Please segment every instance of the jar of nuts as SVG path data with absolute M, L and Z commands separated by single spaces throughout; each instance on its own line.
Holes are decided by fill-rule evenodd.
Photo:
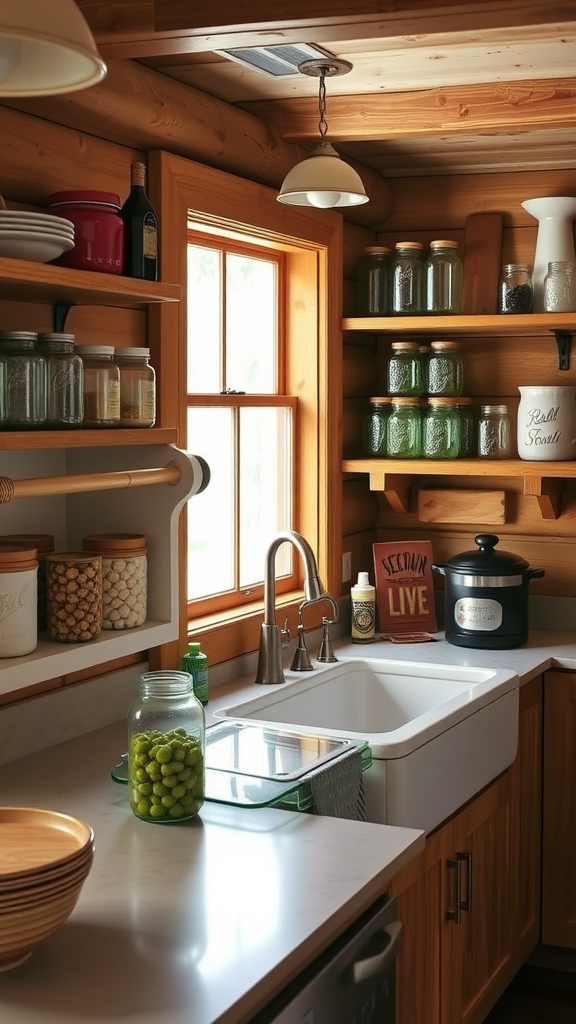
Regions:
M 67 643 L 90 641 L 100 634 L 102 619 L 102 560 L 100 556 L 85 552 L 47 553 L 48 627 L 49 637 L 54 640 Z
M 147 609 L 147 546 L 146 537 L 142 535 L 125 533 L 115 534 L 95 534 L 84 536 L 82 544 L 83 549 L 100 555 L 102 559 L 102 629 L 107 630 L 119 630 L 143 625 L 146 619 Z

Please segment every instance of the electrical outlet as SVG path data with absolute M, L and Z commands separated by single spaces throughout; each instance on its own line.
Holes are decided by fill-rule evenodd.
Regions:
M 352 576 L 351 552 L 344 552 L 342 556 L 342 582 L 346 582 L 350 580 Z

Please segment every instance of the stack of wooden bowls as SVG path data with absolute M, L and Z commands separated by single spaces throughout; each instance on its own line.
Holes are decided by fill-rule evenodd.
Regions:
M 36 946 L 57 930 L 74 909 L 84 882 L 92 866 L 95 836 L 91 827 L 81 820 L 65 814 L 45 809 L 20 807 L 0 807 L 0 972 L 11 970 L 27 960 Z

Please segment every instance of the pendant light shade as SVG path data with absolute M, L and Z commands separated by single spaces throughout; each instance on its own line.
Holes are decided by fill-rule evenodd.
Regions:
M 363 204 L 368 201 L 361 178 L 356 171 L 341 159 L 330 143 L 324 141 L 319 144 L 309 157 L 293 168 L 286 177 L 277 198 L 279 202 L 290 205 L 324 208 L 345 207 Z
M 82 14 L 73 0 L 0 0 L 0 97 L 22 97 L 45 96 L 70 93 L 92 86 L 103 79 L 107 69 L 97 50 L 92 34 Z
M 352 167 L 340 159 L 339 155 L 326 138 L 327 126 L 325 115 L 326 100 L 325 77 L 348 73 L 353 66 L 348 62 L 334 59 L 329 63 L 324 60 L 310 60 L 299 65 L 299 71 L 306 75 L 319 77 L 319 128 L 321 140 L 311 155 L 291 170 L 284 180 L 277 198 L 281 203 L 303 207 L 330 208 L 355 206 L 369 202 L 360 177 Z

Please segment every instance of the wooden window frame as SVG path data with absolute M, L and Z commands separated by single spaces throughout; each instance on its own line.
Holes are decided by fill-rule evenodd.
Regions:
M 332 211 L 288 207 L 278 203 L 276 190 L 163 151 L 149 153 L 149 184 L 151 200 L 160 214 L 161 280 L 182 285 L 181 303 L 161 303 L 149 309 L 149 333 L 152 356 L 158 371 L 158 425 L 178 427 L 181 448 L 186 449 L 187 384 L 186 379 L 186 299 L 188 222 L 196 220 L 240 237 L 248 232 L 260 243 L 286 252 L 288 285 L 286 304 L 287 371 L 286 392 L 298 398 L 299 411 L 296 450 L 299 484 L 296 495 L 296 522 L 315 551 L 320 575 L 327 590 L 337 598 L 341 588 L 342 489 L 340 468 L 342 416 L 342 302 L 343 232 L 341 215 Z M 186 573 L 182 568 L 179 583 L 181 617 L 179 641 L 150 654 L 153 665 L 174 666 L 191 636 L 201 636 L 204 648 L 213 665 L 251 652 L 258 648 L 263 612 L 262 600 L 221 617 L 208 616 L 187 622 Z M 278 597 L 279 620 L 287 619 L 294 636 L 302 589 Z M 185 552 L 185 516 L 180 519 L 180 551 Z M 321 620 L 322 606 L 310 610 L 310 625 Z

